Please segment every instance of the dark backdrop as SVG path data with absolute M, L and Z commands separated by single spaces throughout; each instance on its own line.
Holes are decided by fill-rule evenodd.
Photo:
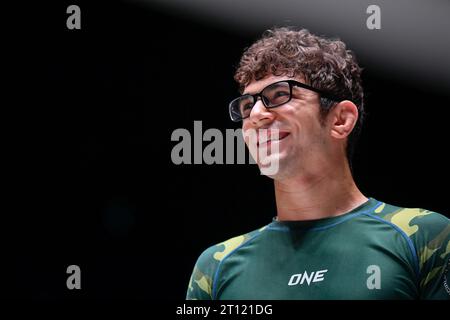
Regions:
M 192 269 L 198 255 L 208 246 L 267 224 L 276 213 L 271 180 L 260 175 L 256 167 L 247 165 L 173 165 L 169 156 L 172 149 L 171 134 L 175 128 L 185 128 L 193 132 L 193 120 L 203 120 L 203 128 L 238 128 L 228 119 L 227 102 L 239 93 L 232 77 L 241 54 L 263 31 L 230 29 L 151 4 L 115 1 L 101 2 L 77 2 L 82 11 L 82 30 L 67 30 L 65 9 L 73 2 L 62 1 L 56 4 L 40 5 L 31 14 L 34 18 L 30 27 L 21 29 L 21 36 L 13 37 L 18 59 L 10 62 L 16 74 L 11 80 L 15 97 L 10 106 L 12 130 L 7 137 L 13 148 L 12 178 L 8 188 L 14 209 L 7 210 L 14 222 L 5 226 L 9 240 L 6 245 L 12 249 L 13 287 L 10 295 L 20 298 L 128 298 L 183 299 Z M 368 116 L 354 161 L 356 181 L 365 194 L 390 203 L 410 207 L 422 207 L 449 215 L 447 202 L 448 122 L 450 95 L 443 87 L 423 86 L 422 80 L 396 74 L 388 67 L 373 66 L 365 54 L 357 56 L 363 67 Z M 66 267 L 72 264 L 80 265 L 82 272 L 82 290 L 69 292 L 66 287 Z M 19 29 L 14 23 L 11 27 L 12 34 Z M 442 61 L 443 68 L 448 68 L 448 61 Z

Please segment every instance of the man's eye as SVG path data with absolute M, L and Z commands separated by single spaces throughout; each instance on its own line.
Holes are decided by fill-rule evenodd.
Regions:
M 281 91 L 277 91 L 279 92 L 275 92 L 274 98 L 285 96 L 288 96 L 289 94 L 289 92 Z
M 250 104 L 247 104 L 243 105 L 242 110 L 244 111 L 252 108 L 252 104 L 248 103 Z

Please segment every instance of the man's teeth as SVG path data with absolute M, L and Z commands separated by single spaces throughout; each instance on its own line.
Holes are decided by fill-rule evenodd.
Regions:
M 269 138 L 271 139 L 262 140 L 259 142 L 260 144 L 265 143 L 271 141 L 276 141 L 281 140 L 282 137 L 278 136 L 277 138 L 273 137 Z
M 276 141 L 281 139 L 277 138 L 277 139 L 272 138 L 270 139 L 268 139 L 262 142 L 263 143 L 271 141 Z

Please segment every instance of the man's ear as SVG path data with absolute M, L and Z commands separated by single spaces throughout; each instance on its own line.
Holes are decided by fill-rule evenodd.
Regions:
M 339 103 L 333 107 L 330 114 L 329 123 L 331 131 L 330 132 L 332 136 L 337 139 L 343 139 L 347 137 L 351 132 L 355 126 L 357 122 L 358 118 L 358 110 L 356 105 L 352 102 L 348 100 L 344 100 Z

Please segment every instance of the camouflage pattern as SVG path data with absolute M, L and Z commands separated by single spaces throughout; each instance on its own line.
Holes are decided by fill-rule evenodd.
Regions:
M 319 224 L 312 227 L 297 229 L 288 224 L 275 221 L 259 229 L 212 246 L 203 252 L 198 259 L 189 282 L 186 299 L 367 299 L 450 299 L 449 285 L 447 282 L 450 252 L 450 226 L 449 219 L 442 215 L 428 210 L 396 207 L 370 198 L 368 202 L 346 214 L 336 217 L 318 220 Z M 295 268 L 305 265 L 311 268 L 314 258 L 317 266 L 327 265 L 329 275 L 324 281 L 312 284 L 309 288 L 288 288 L 286 279 L 289 275 L 289 260 L 298 254 L 298 258 L 294 264 Z M 369 292 L 365 286 L 366 273 L 361 272 L 360 277 L 353 270 L 365 270 L 366 265 L 374 262 L 380 266 L 385 280 L 379 293 Z M 356 265 L 349 265 L 342 256 L 348 256 L 348 260 L 353 259 L 357 255 L 360 259 L 354 259 Z M 333 270 L 340 270 L 339 277 L 332 277 Z M 280 279 L 276 278 L 284 269 L 288 270 Z M 314 240 L 306 241 L 310 235 Z M 259 264 L 253 263 L 257 259 Z
M 261 228 L 261 229 L 242 235 L 235 237 L 213 246 L 204 251 L 199 258 L 191 276 L 189 283 L 187 295 L 187 300 L 208 300 L 213 299 L 213 294 L 212 289 L 214 276 L 220 262 L 237 248 L 257 234 L 265 229 L 265 227 Z
M 449 262 L 450 254 L 450 226 L 449 219 L 442 215 L 428 210 L 422 209 L 401 208 L 391 205 L 383 204 L 374 212 L 385 220 L 399 227 L 411 240 L 414 245 L 418 259 L 420 277 L 419 286 L 420 298 L 443 298 L 450 299 L 450 293 L 445 292 L 443 284 L 447 276 L 444 272 Z

